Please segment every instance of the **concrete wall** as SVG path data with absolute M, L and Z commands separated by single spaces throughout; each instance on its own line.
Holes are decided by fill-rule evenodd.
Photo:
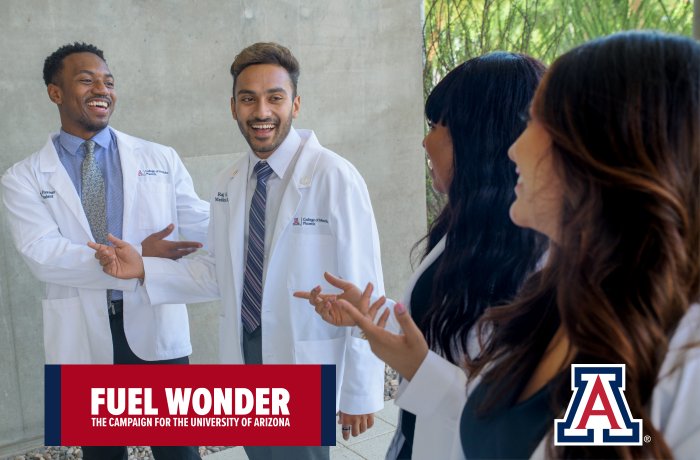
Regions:
M 49 133 L 60 128 L 57 110 L 47 97 L 41 74 L 44 58 L 62 44 L 76 40 L 92 42 L 103 49 L 116 80 L 119 99 L 111 125 L 125 132 L 175 147 L 185 161 L 202 196 L 208 197 L 208 179 L 247 148 L 229 112 L 230 85 L 229 66 L 240 48 L 257 41 L 277 41 L 289 46 L 302 64 L 299 92 L 302 98 L 301 113 L 294 126 L 315 129 L 321 143 L 353 161 L 367 181 L 378 220 L 388 295 L 398 297 L 410 272 L 408 251 L 425 229 L 422 135 L 421 42 L 422 0 L 171 0 L 165 1 L 3 0 L 0 4 L 0 154 L 0 172 L 43 146 Z M 42 288 L 26 268 L 7 236 L 6 215 L 0 211 L 0 456 L 30 443 L 43 443 L 43 353 L 41 308 Z M 217 342 L 215 304 L 190 306 L 195 362 L 215 362 Z

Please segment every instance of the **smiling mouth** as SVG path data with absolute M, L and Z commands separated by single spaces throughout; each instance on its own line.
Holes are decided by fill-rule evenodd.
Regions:
M 271 123 L 255 123 L 250 125 L 252 129 L 253 129 L 257 131 L 264 131 L 271 130 L 275 128 L 275 124 Z
M 93 108 L 95 108 L 107 110 L 110 106 L 110 102 L 106 100 L 100 99 L 102 100 L 92 100 L 87 102 L 87 106 Z

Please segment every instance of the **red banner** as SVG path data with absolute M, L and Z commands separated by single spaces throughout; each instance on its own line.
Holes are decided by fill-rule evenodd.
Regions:
M 335 445 L 335 366 L 303 365 L 46 365 L 46 398 L 45 445 L 234 445 Z

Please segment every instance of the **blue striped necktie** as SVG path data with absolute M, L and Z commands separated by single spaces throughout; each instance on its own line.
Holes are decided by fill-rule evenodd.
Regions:
M 259 161 L 254 168 L 257 178 L 257 185 L 252 200 L 249 213 L 249 230 L 247 255 L 244 278 L 242 305 L 242 318 L 244 326 L 249 333 L 255 331 L 261 322 L 262 284 L 265 238 L 266 183 L 273 171 L 265 161 Z

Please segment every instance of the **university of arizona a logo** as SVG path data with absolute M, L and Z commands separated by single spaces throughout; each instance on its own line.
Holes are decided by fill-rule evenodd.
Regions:
M 559 446 L 574 445 L 642 445 L 642 420 L 632 418 L 624 393 L 625 387 L 625 365 L 582 365 L 572 364 L 572 385 L 573 395 L 563 419 L 556 419 L 554 423 L 554 443 Z

